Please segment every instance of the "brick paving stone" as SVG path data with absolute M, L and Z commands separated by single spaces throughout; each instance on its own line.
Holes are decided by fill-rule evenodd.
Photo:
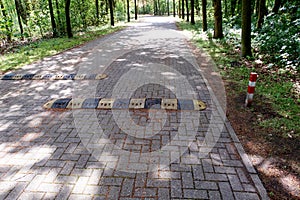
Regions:
M 169 188 L 158 188 L 158 194 L 157 198 L 163 200 L 170 199 L 170 192 Z
M 207 199 L 208 197 L 207 192 L 206 190 L 202 190 L 188 189 L 184 189 L 183 192 L 184 194 L 184 198 L 188 198 L 201 199 Z
M 238 192 L 237 192 L 234 192 L 235 198 L 238 200 L 246 200 L 244 199 L 251 200 L 258 200 L 260 199 L 258 195 L 255 193 Z
M 182 195 L 182 190 L 181 181 L 179 180 L 171 180 L 171 198 L 181 198 L 183 194 Z
M 208 181 L 195 181 L 195 187 L 196 189 L 211 190 L 217 190 L 218 188 L 217 184 L 216 182 Z
M 233 192 L 232 194 L 232 189 L 230 188 L 230 184 L 226 182 L 219 182 L 219 186 L 222 198 L 225 199 L 234 199 Z
M 231 186 L 234 191 L 243 191 L 243 188 L 239 179 L 237 175 L 228 175 L 228 178 Z
M 219 191 L 209 191 L 209 199 L 216 200 L 221 200 L 222 199 Z
M 123 181 L 122 186 L 121 193 L 120 195 L 124 197 L 125 195 L 125 197 L 128 196 L 132 196 L 134 187 L 134 179 L 130 179 L 126 178 Z

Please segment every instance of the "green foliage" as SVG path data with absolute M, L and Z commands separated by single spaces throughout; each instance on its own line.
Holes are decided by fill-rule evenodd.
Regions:
M 299 64 L 300 66 L 300 8 L 298 8 L 294 5 L 287 3 L 284 7 L 280 9 L 280 13 L 278 14 L 271 13 L 265 18 L 265 22 L 261 30 L 256 30 L 254 34 L 255 36 L 253 39 L 253 46 L 259 50 L 258 54 L 262 53 L 265 54 L 264 59 L 268 62 L 273 62 L 280 66 L 280 67 L 285 68 L 288 70 L 296 70 L 300 71 Z
M 238 33 L 234 33 L 239 29 L 229 28 L 225 29 L 225 38 L 221 40 L 215 40 L 208 37 L 208 33 L 204 33 L 200 31 L 199 26 L 193 26 L 185 22 L 181 22 L 178 24 L 181 29 L 190 30 L 193 34 L 194 42 L 202 49 L 209 53 L 221 71 L 221 75 L 235 85 L 235 94 L 228 94 L 233 95 L 246 94 L 246 90 L 250 72 L 255 71 L 259 72 L 259 76 L 256 88 L 255 96 L 260 97 L 262 101 L 256 102 L 254 104 L 265 106 L 267 103 L 274 114 L 274 116 L 268 118 L 264 118 L 259 121 L 257 125 L 268 130 L 272 130 L 272 132 L 277 134 L 277 136 L 284 138 L 300 138 L 300 111 L 299 100 L 295 99 L 291 91 L 293 83 L 289 78 L 281 75 L 263 72 L 258 68 L 254 68 L 255 64 L 251 66 L 251 61 L 247 60 L 248 65 L 235 66 L 231 63 L 242 63 L 241 59 L 238 53 L 235 51 L 236 47 L 235 42 L 238 41 Z M 234 39 L 232 44 L 230 38 Z M 197 21 L 196 25 L 200 23 Z M 254 108 L 257 105 L 253 105 Z

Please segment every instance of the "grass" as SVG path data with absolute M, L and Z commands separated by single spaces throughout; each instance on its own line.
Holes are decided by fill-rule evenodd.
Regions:
M 211 38 L 211 31 L 210 29 L 206 35 L 201 32 L 201 24 L 198 22 L 193 26 L 185 22 L 179 22 L 178 25 L 182 30 L 187 30 L 193 32 L 194 37 L 193 38 L 195 44 L 200 48 L 205 50 L 211 56 L 218 67 L 223 77 L 236 85 L 234 93 L 245 94 L 249 78 L 249 74 L 253 71 L 259 74 L 254 98 L 260 96 L 261 97 L 256 103 L 259 105 L 263 105 L 265 100 L 275 116 L 262 118 L 257 124 L 266 130 L 272 129 L 272 132 L 278 134 L 276 135 L 282 138 L 293 138 L 300 139 L 300 110 L 299 101 L 292 95 L 291 91 L 293 83 L 289 77 L 280 75 L 273 72 L 262 72 L 262 66 L 257 67 L 254 62 L 254 58 L 246 59 L 240 58 L 239 53 L 234 50 L 238 36 L 236 34 L 235 44 L 226 42 L 230 39 L 226 38 L 219 40 L 215 40 Z M 224 33 L 229 36 L 235 35 L 232 33 Z M 238 62 L 237 66 L 233 65 Z
M 98 38 L 99 37 L 107 34 L 112 33 L 123 28 L 123 27 L 119 26 L 114 27 L 107 27 L 90 30 L 83 33 L 78 33 L 72 38 L 63 37 L 59 38 L 44 39 L 22 46 L 15 48 L 11 51 L 1 55 L 0 60 L 0 71 L 6 72 L 8 71 L 17 69 L 24 65 L 28 64 L 41 59 L 61 52 Z

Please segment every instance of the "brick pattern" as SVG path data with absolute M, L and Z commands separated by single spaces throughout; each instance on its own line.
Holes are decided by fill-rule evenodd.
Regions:
M 173 37 L 175 28 L 174 23 L 148 24 L 158 36 L 165 37 L 162 33 L 169 33 L 169 39 L 161 38 L 156 40 L 146 33 L 150 29 L 142 24 L 137 27 L 132 27 L 111 36 L 98 40 L 99 44 L 95 46 L 91 42 L 81 48 L 75 49 L 23 68 L 20 73 L 28 71 L 32 73 L 52 72 L 75 73 L 83 58 L 93 58 L 91 52 L 98 51 L 104 54 L 110 51 L 115 46 L 107 44 L 117 44 L 123 37 L 129 37 L 132 44 L 126 49 L 135 45 L 135 35 L 145 33 L 148 39 L 143 50 L 132 51 L 124 54 L 109 64 L 105 71 L 108 76 L 96 85 L 96 96 L 110 98 L 112 94 L 111 89 L 122 76 L 135 66 L 140 66 L 146 63 L 156 63 L 171 66 L 182 74 L 193 87 L 197 88 L 195 96 L 207 102 L 209 108 L 200 115 L 198 129 L 193 141 L 187 149 L 183 148 L 184 140 L 178 141 L 177 146 L 178 152 L 171 152 L 177 158 L 171 161 L 172 155 L 163 159 L 170 160 L 170 165 L 161 165 L 159 159 L 155 158 L 148 160 L 142 157 L 104 157 L 101 161 L 95 156 L 97 152 L 92 152 L 83 144 L 92 141 L 105 145 L 109 141 L 124 150 L 131 152 L 145 153 L 159 150 L 176 137 L 176 133 L 180 127 L 181 112 L 160 113 L 140 111 L 124 113 L 118 113 L 120 119 L 132 119 L 132 124 L 117 125 L 111 110 L 98 110 L 93 113 L 84 110 L 79 113 L 85 121 L 81 124 L 76 124 L 73 111 L 48 111 L 40 107 L 44 102 L 52 98 L 57 98 L 61 95 L 72 97 L 73 82 L 69 81 L 0 81 L 0 158 L 0 199 L 142 199 L 263 199 L 239 155 L 229 132 L 225 126 L 221 131 L 221 135 L 212 149 L 205 146 L 205 138 L 209 125 L 214 107 L 206 84 L 198 70 L 193 67 L 184 49 L 188 48 L 184 41 L 184 37 Z M 154 83 L 138 88 L 131 97 L 138 98 L 158 97 L 171 98 L 176 98 L 175 94 L 163 84 Z M 131 167 L 144 162 L 153 162 L 157 170 L 133 173 L 116 170 L 118 165 L 127 164 Z M 151 44 L 165 48 L 175 44 L 180 46 L 184 59 L 173 54 L 151 48 Z M 89 133 L 93 133 L 99 128 L 97 124 L 101 126 L 105 139 L 99 140 L 95 134 L 80 135 L 79 127 Z M 172 85 L 173 76 L 166 72 L 160 72 L 168 74 L 169 78 L 164 80 Z M 149 136 L 146 127 L 150 125 L 155 134 Z M 124 132 L 134 126 L 141 128 L 134 132 Z M 114 155 L 118 155 L 118 149 L 109 149 Z M 91 117 L 92 113 L 98 117 L 95 122 Z M 183 84 L 181 95 L 186 91 Z M 84 81 L 80 84 L 95 84 Z M 195 121 L 185 123 L 194 125 Z M 165 120 L 164 124 L 157 119 Z

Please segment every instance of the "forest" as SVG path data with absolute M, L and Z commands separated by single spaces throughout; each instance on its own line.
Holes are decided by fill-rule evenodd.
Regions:
M 275 158 L 277 163 L 275 172 L 259 170 L 265 186 L 271 199 L 296 199 L 297 197 L 277 182 L 279 178 L 288 174 L 292 174 L 299 178 L 300 170 L 299 166 L 300 158 L 300 53 L 300 0 L 168 0 L 0 0 L 0 74 L 19 68 L 23 65 L 60 52 L 88 41 L 95 39 L 101 35 L 113 32 L 123 27 L 115 25 L 120 22 L 131 22 L 137 20 L 140 15 L 151 15 L 177 17 L 178 21 L 177 27 L 193 32 L 195 43 L 210 54 L 220 70 L 224 80 L 229 86 L 225 89 L 228 94 L 228 117 L 235 129 L 239 130 L 244 135 L 239 135 L 247 153 Z M 245 87 L 248 83 L 248 74 L 255 70 L 259 75 L 255 104 L 250 108 L 242 107 L 245 95 Z

